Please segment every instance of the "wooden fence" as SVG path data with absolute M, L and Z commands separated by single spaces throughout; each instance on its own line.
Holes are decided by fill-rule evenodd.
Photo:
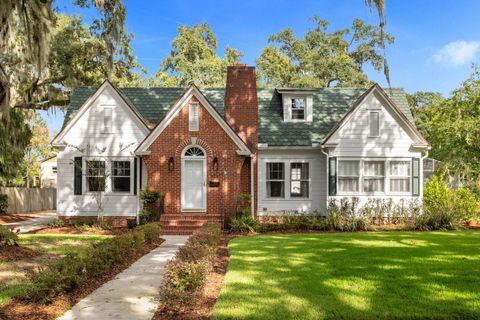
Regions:
M 0 187 L 0 194 L 6 194 L 8 197 L 8 206 L 7 213 L 20 213 L 51 210 L 56 210 L 56 188 L 28 188 L 6 187 Z

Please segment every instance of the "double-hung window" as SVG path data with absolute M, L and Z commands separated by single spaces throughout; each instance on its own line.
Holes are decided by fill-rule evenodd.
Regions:
M 105 177 L 106 179 L 105 161 L 91 160 L 86 160 L 86 181 L 87 191 L 92 192 L 105 191 Z
M 409 161 L 390 161 L 390 192 L 406 193 L 410 192 L 410 188 L 411 162 Z
M 130 161 L 112 161 L 112 192 L 130 192 L 130 187 L 131 167 L 130 169 L 131 164 Z
M 291 119 L 294 120 L 305 120 L 306 118 L 306 98 L 302 97 L 298 97 L 296 98 L 292 98 L 291 101 Z
M 359 160 L 338 160 L 338 188 L 339 192 L 343 192 L 348 193 L 355 192 L 355 193 L 359 191 L 360 172 L 359 168 L 360 162 Z
M 367 193 L 376 192 L 385 192 L 385 161 L 364 161 L 363 166 L 363 191 Z
M 292 162 L 290 165 L 291 177 L 291 188 L 290 195 L 291 197 L 308 198 L 309 196 L 309 164 L 307 163 Z
M 267 174 L 266 178 L 267 188 L 267 197 L 272 198 L 284 198 L 285 194 L 285 164 L 282 162 L 270 162 L 266 164 Z

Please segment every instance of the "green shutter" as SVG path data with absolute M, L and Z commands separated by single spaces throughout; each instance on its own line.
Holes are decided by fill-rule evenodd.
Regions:
M 75 157 L 74 160 L 74 195 L 81 195 L 82 193 L 82 157 Z
M 137 195 L 137 158 L 134 158 L 134 195 Z
M 329 188 L 328 192 L 329 196 L 335 196 L 337 193 L 337 158 L 332 156 L 329 160 L 328 175 L 329 173 Z
M 419 196 L 420 194 L 420 159 L 418 158 L 412 158 L 412 195 L 415 196 Z

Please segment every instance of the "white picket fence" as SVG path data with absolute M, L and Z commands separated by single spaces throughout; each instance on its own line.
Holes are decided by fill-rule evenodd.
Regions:
M 6 187 L 0 187 L 0 194 L 6 194 L 8 197 L 8 206 L 7 213 L 20 213 L 51 210 L 56 210 L 56 188 L 28 188 Z

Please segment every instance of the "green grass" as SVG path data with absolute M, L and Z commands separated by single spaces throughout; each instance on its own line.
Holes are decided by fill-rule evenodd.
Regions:
M 94 243 L 112 236 L 102 235 L 78 235 L 44 234 L 24 234 L 19 236 L 19 245 L 40 252 L 40 255 L 30 258 L 17 261 L 0 261 L 0 306 L 5 303 L 10 299 L 22 293 L 28 285 L 29 281 L 28 275 L 33 271 L 43 267 L 65 255 L 71 252 L 80 250 Z
M 459 319 L 480 319 L 480 232 L 470 231 L 450 232 L 391 232 L 267 235 L 234 238 L 229 245 L 231 260 L 223 289 L 213 312 L 216 319 Z

